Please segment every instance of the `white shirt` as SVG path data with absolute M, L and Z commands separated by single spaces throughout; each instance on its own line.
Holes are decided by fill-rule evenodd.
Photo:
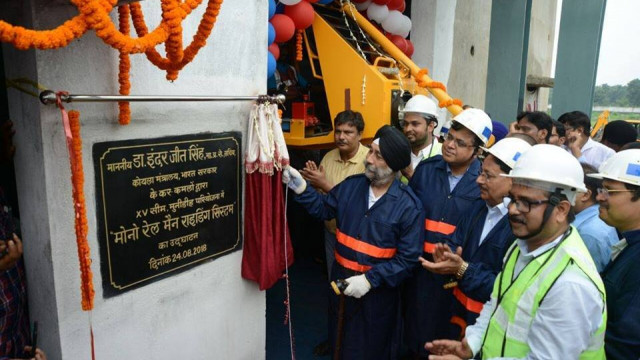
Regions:
M 585 163 L 594 166 L 597 170 L 603 162 L 615 153 L 614 150 L 600 143 L 588 138 L 587 142 L 583 146 L 581 149 L 582 155 L 578 159 L 581 163 Z
M 539 307 L 530 327 L 527 344 L 530 348 L 530 353 L 524 359 L 578 359 L 580 353 L 587 348 L 592 336 L 602 323 L 603 317 L 604 303 L 597 288 L 585 274 L 572 262 L 559 277 L 550 289 Z M 492 295 L 490 300 L 485 304 L 475 324 L 466 328 L 466 339 L 474 355 L 479 352 L 491 317 L 496 307 L 496 298 Z M 521 253 L 517 260 L 514 271 L 514 277 L 518 275 L 532 259 L 558 244 L 562 238 L 562 235 L 550 243 L 544 245 L 530 253 L 525 241 L 518 239 L 517 244 Z
M 412 167 L 415 171 L 415 169 L 418 165 L 430 152 L 433 146 L 433 142 L 427 146 L 419 151 L 417 155 L 413 153 L 413 150 L 411 153 L 411 161 Z
M 487 205 L 488 211 L 484 224 L 478 246 L 481 244 L 489 233 L 495 226 L 508 212 L 508 210 L 503 201 L 497 205 L 493 207 Z
M 617 257 L 627 246 L 627 242 L 625 238 L 624 238 L 615 244 L 611 246 L 611 261 L 614 261 Z
M 369 190 L 368 203 L 368 208 L 370 209 L 384 194 L 379 197 L 376 197 L 374 194 L 372 187 L 370 186 Z

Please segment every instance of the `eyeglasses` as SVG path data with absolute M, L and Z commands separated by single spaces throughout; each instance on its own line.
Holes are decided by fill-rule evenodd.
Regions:
M 460 139 L 455 138 L 454 136 L 449 133 L 448 133 L 445 138 L 445 142 L 449 142 L 454 141 L 456 147 L 464 148 L 467 147 L 473 147 L 476 145 L 468 145 L 467 143 Z
M 486 182 L 490 182 L 493 179 L 498 177 L 498 175 L 494 175 L 486 172 L 482 172 L 477 176 L 480 177 L 484 177 L 486 180 Z
M 510 196 L 505 198 L 505 202 L 508 208 L 511 204 L 515 204 L 516 209 L 521 213 L 529 213 L 532 206 L 537 206 L 542 204 L 549 203 L 549 199 L 535 201 L 531 201 L 524 199 L 514 199 Z
M 599 187 L 601 188 L 597 188 L 597 191 L 598 195 L 603 195 L 607 200 L 610 196 L 610 194 L 613 194 L 623 192 L 632 192 L 636 190 L 624 189 L 608 189 L 604 187 Z

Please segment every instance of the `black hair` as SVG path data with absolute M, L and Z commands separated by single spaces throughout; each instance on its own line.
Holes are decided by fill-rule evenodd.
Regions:
M 632 199 L 630 199 L 634 202 L 640 199 L 640 186 L 638 186 L 626 183 L 623 183 L 626 189 L 631 190 L 633 190 L 632 195 Z
M 532 146 L 537 144 L 537 142 L 534 138 L 527 134 L 521 133 L 512 133 L 507 136 L 507 137 L 514 138 L 518 138 L 525 141 L 526 142 L 530 145 Z
M 591 128 L 591 121 L 588 115 L 580 111 L 571 111 L 573 112 L 568 112 L 562 115 L 557 120 L 562 123 L 567 127 L 578 129 L 579 128 L 583 129 L 585 135 L 589 136 Z
M 518 114 L 517 119 L 518 123 L 522 119 L 526 117 L 528 121 L 532 124 L 539 130 L 547 130 L 547 135 L 545 141 L 547 144 L 551 135 L 553 123 L 553 119 L 546 113 L 541 111 L 532 111 L 534 112 L 525 111 Z
M 637 138 L 637 132 L 634 126 L 626 121 L 620 120 L 616 120 L 608 123 L 604 128 L 602 136 L 602 142 L 607 141 L 612 144 L 621 146 L 631 142 L 635 142 Z
M 594 166 L 585 163 L 581 163 L 582 168 L 584 173 L 584 182 L 587 189 L 591 191 L 591 200 L 596 202 L 597 190 L 598 188 L 602 187 L 602 179 L 597 179 L 586 175 L 590 174 L 594 174 L 599 172 Z
M 556 129 L 557 135 L 560 137 L 565 137 L 566 135 L 566 130 L 564 124 L 556 120 L 553 120 L 552 123 L 553 125 Z
M 346 110 L 337 114 L 334 120 L 334 126 L 337 127 L 344 124 L 355 126 L 358 132 L 361 133 L 364 129 L 365 124 L 361 113 L 354 111 L 350 110 Z
M 472 133 L 474 136 L 474 144 L 473 144 L 476 149 L 476 152 L 479 148 L 479 147 L 483 145 L 483 141 L 474 133 L 463 125 L 456 121 L 452 121 L 451 129 L 458 131 L 465 129 Z
M 512 169 L 510 166 L 509 166 L 504 162 L 495 156 L 489 153 L 485 158 L 485 162 L 486 160 L 486 158 L 490 155 L 492 155 L 493 160 L 499 167 L 502 172 L 506 174 L 509 174 Z

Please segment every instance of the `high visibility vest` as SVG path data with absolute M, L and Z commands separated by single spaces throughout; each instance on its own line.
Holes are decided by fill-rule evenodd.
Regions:
M 588 348 L 580 355 L 579 359 L 605 359 L 604 344 L 604 337 L 606 325 L 606 298 L 604 285 L 591 259 L 588 251 L 576 229 L 572 227 L 569 236 L 558 245 L 533 259 L 521 272 L 514 281 L 513 278 L 516 261 L 520 253 L 517 243 L 513 244 L 509 250 L 503 270 L 495 280 L 492 296 L 497 302 L 496 309 L 492 315 L 483 341 L 482 350 L 483 359 L 499 357 L 513 357 L 518 358 L 525 357 L 530 351 L 527 340 L 531 324 L 541 303 L 550 289 L 572 260 L 587 276 L 594 284 L 599 291 L 605 304 L 602 323 L 595 333 L 591 337 Z

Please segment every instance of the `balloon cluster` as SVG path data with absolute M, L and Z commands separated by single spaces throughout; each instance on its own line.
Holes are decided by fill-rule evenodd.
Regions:
M 271 77 L 275 71 L 276 67 L 276 62 L 280 55 L 280 49 L 278 44 L 289 41 L 294 35 L 296 30 L 303 30 L 309 27 L 313 22 L 315 14 L 311 3 L 326 4 L 333 2 L 333 0 L 280 0 L 277 6 L 275 0 L 269 0 L 269 13 L 267 67 L 267 77 Z
M 415 50 L 411 41 L 406 39 L 411 31 L 412 23 L 410 18 L 403 14 L 406 7 L 405 0 L 351 0 L 359 11 L 375 24 L 384 31 L 385 35 L 404 53 L 410 58 Z

